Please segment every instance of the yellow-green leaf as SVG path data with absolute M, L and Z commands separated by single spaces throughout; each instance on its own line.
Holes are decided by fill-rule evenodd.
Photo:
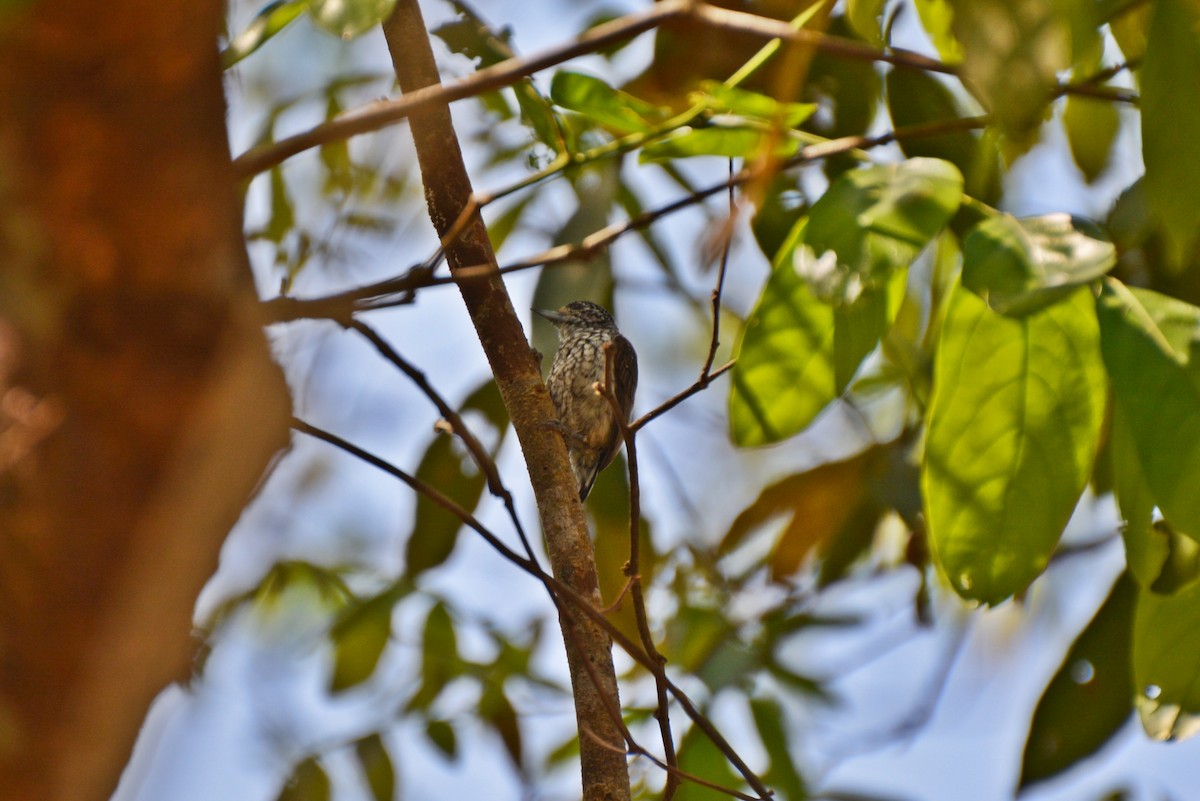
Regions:
M 923 469 L 927 525 L 936 563 L 960 596 L 993 604 L 1023 590 L 1043 571 L 1089 477 L 1103 419 L 1106 387 L 1098 345 L 1098 328 L 1090 294 L 1082 289 L 1065 300 L 1017 320 L 995 313 L 977 296 L 959 286 L 952 291 L 938 347 Z

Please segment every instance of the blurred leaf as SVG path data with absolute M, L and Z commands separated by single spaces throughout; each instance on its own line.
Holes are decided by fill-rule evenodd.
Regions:
M 781 158 L 793 155 L 799 148 L 799 142 L 783 133 L 774 133 L 760 128 L 716 125 L 705 127 L 683 128 L 666 138 L 654 142 L 644 147 L 639 154 L 639 162 L 645 163 L 669 159 L 685 158 L 697 156 L 721 156 L 731 158 L 748 158 L 763 152 L 768 145 L 772 145 L 774 155 Z
M 308 11 L 316 24 L 330 33 L 345 40 L 352 39 L 366 32 L 379 24 L 390 15 L 395 5 L 396 0 L 308 0 Z
M 499 215 L 492 220 L 488 226 L 488 236 L 494 250 L 498 252 L 509 236 L 521 222 L 527 208 L 539 195 L 535 192 L 530 192 L 504 209 Z
M 990 217 L 970 230 L 963 243 L 963 286 L 983 298 L 993 310 L 1013 317 L 1034 312 L 1060 300 L 1081 285 L 1098 279 L 1116 264 L 1116 254 L 1114 245 L 1089 234 L 1099 230 L 1065 214 L 1057 213 L 1019 220 L 1007 214 Z
M 1166 542 L 1166 556 L 1162 563 L 1161 571 L 1149 588 L 1153 593 L 1168 595 L 1194 583 L 1200 573 L 1200 542 L 1177 531 L 1165 520 L 1160 519 L 1154 522 L 1151 528 L 1152 533 Z
M 1067 99 L 1063 116 L 1063 123 L 1074 160 L 1090 184 L 1109 166 L 1113 145 L 1120 128 L 1120 116 L 1115 104 L 1108 101 L 1071 94 Z
M 1133 666 L 1139 716 L 1148 735 L 1157 740 L 1182 739 L 1191 736 L 1200 728 L 1200 631 L 1200 582 L 1190 584 L 1173 595 L 1161 595 L 1145 592 L 1140 593 L 1135 616 L 1133 644 Z
M 561 70 L 554 74 L 551 87 L 551 98 L 557 105 L 580 113 L 599 124 L 613 129 L 620 133 L 645 133 L 652 130 L 655 122 L 660 121 L 665 116 L 660 109 L 626 93 L 615 89 L 600 79 L 583 73 Z
M 270 198 L 271 214 L 263 232 L 267 239 L 278 244 L 295 228 L 295 217 L 294 208 L 281 167 L 275 167 L 270 170 Z
M 326 170 L 323 191 L 327 194 L 337 191 L 344 194 L 349 192 L 353 184 L 351 171 L 352 167 L 348 141 L 343 138 L 321 144 L 319 151 L 320 160 Z M 327 100 L 325 119 L 330 120 L 340 114 L 343 109 L 335 93 L 331 92 Z
M 1138 62 L 1145 58 L 1151 15 L 1155 5 L 1151 3 L 1135 3 L 1121 2 L 1116 14 L 1110 19 L 1110 29 L 1127 62 Z
M 596 564 L 599 577 L 601 596 L 608 603 L 613 603 L 627 584 L 627 576 L 622 567 L 628 562 L 630 537 L 629 520 L 630 496 L 626 456 L 623 450 L 608 468 L 600 473 L 585 505 L 594 525 L 593 534 Z M 639 572 L 643 587 L 651 587 L 657 568 L 657 557 L 653 547 L 651 523 L 642 516 L 639 532 Z M 640 641 L 633 605 L 626 597 L 621 604 L 609 617 L 616 627 L 635 641 Z
M 1030 144 L 1046 114 L 1059 73 L 1072 65 L 1071 30 L 1057 4 L 1036 0 L 951 0 L 954 34 L 962 45 L 964 82 L 993 116 L 995 124 L 1019 147 Z
M 393 585 L 384 592 L 352 607 L 343 614 L 331 630 L 331 637 L 334 648 L 334 664 L 330 687 L 332 692 L 340 692 L 357 685 L 371 676 L 390 637 L 393 608 L 405 592 L 399 585 Z
M 482 719 L 492 726 L 500 736 L 507 752 L 517 770 L 522 772 L 522 741 L 519 723 L 515 711 L 501 687 L 494 684 L 484 685 L 479 704 L 479 711 Z
M 852 28 L 866 41 L 876 46 L 883 46 L 882 16 L 886 5 L 886 0 L 847 0 L 846 16 Z
M 397 798 L 395 768 L 390 754 L 378 732 L 356 741 L 355 746 L 355 753 L 372 794 L 373 801 L 393 801 Z
M 293 22 L 309 6 L 309 0 L 277 0 L 262 8 L 242 33 L 233 38 L 221 53 L 222 69 L 228 69 L 261 47 L 267 41 Z
M 944 62 L 955 64 L 962 62 L 962 47 L 954 36 L 952 26 L 954 14 L 949 0 L 914 0 L 922 25 Z
M 427 616 L 422 639 L 422 683 L 407 704 L 408 711 L 428 709 L 448 683 L 463 674 L 463 665 L 457 646 L 457 637 L 450 614 L 444 603 L 438 602 L 430 610 Z
M 896 143 L 907 157 L 926 157 L 943 159 L 955 165 L 964 177 L 964 188 L 967 194 L 989 203 L 995 202 L 1001 191 L 1000 155 L 992 140 L 967 129 L 928 136 L 902 138 Z M 951 90 L 935 76 L 918 70 L 894 69 L 888 72 L 886 79 L 888 109 L 895 127 L 906 127 L 953 120 L 969 116 Z
M 884 509 L 872 500 L 858 505 L 833 538 L 827 540 L 823 545 L 823 551 L 817 583 L 818 587 L 824 588 L 844 578 L 853 564 L 869 550 L 874 541 L 876 532 L 884 515 Z
M 741 789 L 744 783 L 741 778 L 733 772 L 726 757 L 698 727 L 692 726 L 679 744 L 677 755 L 679 769 L 689 774 L 702 778 L 719 786 L 731 789 Z M 679 786 L 675 796 L 676 801 L 728 801 L 730 795 L 685 779 Z
M 958 287 L 949 300 L 936 357 L 934 390 L 929 411 L 923 476 L 929 537 L 935 560 L 956 591 L 965 598 L 995 604 L 1025 589 L 1044 569 L 1089 477 L 1103 420 L 1105 391 L 1104 373 L 1097 346 L 1098 332 L 1090 294 L 1084 290 L 1036 313 L 1016 319 L 993 313 L 976 295 Z
M 1200 204 L 1196 204 L 1195 189 L 1200 183 L 1200 161 L 1180 156 L 1191 151 L 1200 137 L 1200 35 L 1200 5 L 1190 0 L 1158 0 L 1155 4 L 1141 76 L 1142 142 L 1146 189 L 1150 210 L 1164 227 L 1171 262 L 1180 266 L 1195 244 L 1200 214 Z
M 1168 555 L 1168 539 L 1156 532 L 1151 525 L 1155 503 L 1145 479 L 1130 426 L 1122 406 L 1114 403 L 1112 407 L 1112 425 L 1110 437 L 1110 452 L 1113 465 L 1114 492 L 1123 521 L 1122 534 L 1129 571 L 1142 587 L 1150 587 L 1159 577 Z
M 765 488 L 754 502 L 738 515 L 718 547 L 718 555 L 726 555 L 743 543 L 750 534 L 774 520 L 784 517 L 785 525 L 770 555 L 771 574 L 774 581 L 786 580 L 797 572 L 812 547 L 835 538 L 868 497 L 867 477 L 880 454 L 876 447 L 844 461 L 825 463 L 807 471 L 789 476 Z
M 780 124 L 787 128 L 794 128 L 810 117 L 818 109 L 815 103 L 781 103 L 768 95 L 726 85 L 716 81 L 703 81 L 699 92 L 693 93 L 692 100 L 697 103 L 702 103 L 710 110 L 717 113 L 728 113 Z
M 1200 308 L 1147 290 L 1129 288 L 1109 278 L 1097 302 L 1104 359 L 1114 391 L 1115 401 L 1129 426 L 1148 489 L 1166 518 L 1192 537 L 1200 533 L 1200 435 L 1200 359 L 1192 358 L 1200 344 Z
M 449 759 L 453 760 L 457 759 L 457 736 L 454 728 L 449 722 L 441 720 L 430 720 L 426 727 L 426 735 L 430 742 Z
M 434 439 L 423 457 L 416 474 L 418 478 L 437 488 L 467 511 L 476 509 L 486 484 L 486 478 L 460 446 L 456 437 L 439 433 Z M 460 520 L 423 494 L 418 494 L 413 529 L 406 545 L 406 575 L 411 578 L 446 561 L 453 551 L 461 525 Z M 460 412 L 472 410 L 482 413 L 499 432 L 491 451 L 493 457 L 502 444 L 508 425 L 507 413 L 495 383 L 490 378 L 464 401 Z
M 750 707 L 760 740 L 770 759 L 770 765 L 761 777 L 767 785 L 781 794 L 777 797 L 791 801 L 802 801 L 810 796 L 803 778 L 797 770 L 788 746 L 794 738 L 790 737 L 786 726 L 784 710 L 778 702 L 770 698 L 750 699 Z
M 703 667 L 723 642 L 735 636 L 733 624 L 721 610 L 685 604 L 667 623 L 662 650 L 669 663 L 689 673 L 695 674 Z
M 813 116 L 809 121 L 809 126 L 813 131 L 829 138 L 866 134 L 870 128 L 880 105 L 882 82 L 880 74 L 871 63 L 818 51 L 810 63 L 804 99 L 817 104 L 832 113 Z M 829 20 L 828 34 L 854 38 L 854 34 L 844 17 L 836 16 Z M 824 165 L 826 174 L 832 178 L 845 169 L 846 165 L 855 164 L 851 156 L 827 160 Z
M 1119 578 L 1093 619 L 1075 641 L 1037 704 L 1025 746 L 1019 787 L 1023 789 L 1061 773 L 1097 751 L 1122 727 L 1133 711 L 1132 628 L 1137 585 L 1127 573 Z
M 781 173 L 773 177 L 770 184 L 763 193 L 763 197 L 755 209 L 751 221 L 752 231 L 762 253 L 773 262 L 796 224 L 808 211 L 807 200 L 800 188 L 797 176 L 791 173 Z
M 315 758 L 309 757 L 297 765 L 292 775 L 288 780 L 277 797 L 277 801 L 329 801 L 331 797 L 331 785 L 328 776 Z

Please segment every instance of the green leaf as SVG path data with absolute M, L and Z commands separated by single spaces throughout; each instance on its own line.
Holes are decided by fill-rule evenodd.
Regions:
M 731 87 L 717 81 L 703 81 L 701 85 L 701 91 L 691 94 L 690 99 L 695 103 L 702 103 L 711 111 L 718 113 L 725 113 L 779 123 L 788 128 L 795 128 L 809 118 L 819 108 L 813 103 L 782 103 L 767 95 L 740 88 Z
M 353 39 L 379 24 L 390 15 L 397 0 L 308 0 L 308 11 L 316 24 L 330 33 L 345 40 Z
M 295 227 L 295 217 L 294 208 L 281 167 L 273 167 L 270 172 L 270 197 L 271 215 L 263 231 L 265 238 L 279 245 Z
M 331 634 L 334 647 L 334 667 L 331 678 L 330 688 L 332 692 L 340 692 L 357 685 L 371 676 L 390 637 L 392 613 L 396 603 L 403 596 L 403 589 L 397 584 L 382 593 L 348 609 L 333 627 Z
M 925 246 L 938 234 L 958 209 L 962 198 L 963 177 L 954 165 L 938 159 L 916 158 L 896 164 L 870 166 L 850 171 L 842 175 L 812 207 L 803 241 L 820 260 L 828 250 L 836 254 L 838 284 L 855 281 L 868 286 L 887 280 L 895 269 L 908 266 Z M 831 297 L 819 281 L 816 286 L 818 294 Z
M 995 124 L 1018 146 L 1030 145 L 1046 114 L 1059 73 L 1072 65 L 1071 28 L 1056 4 L 1035 0 L 950 0 L 954 12 L 952 26 L 963 53 L 962 72 L 964 83 L 991 113 Z
M 1142 592 L 1138 601 L 1134 625 L 1133 664 L 1139 716 L 1148 735 L 1157 740 L 1182 739 L 1190 736 L 1200 729 L 1200 653 L 1200 581 L 1184 588 L 1172 596 Z
M 964 597 L 994 604 L 1024 589 L 1043 571 L 1089 477 L 1103 419 L 1105 382 L 1097 345 L 1098 331 L 1090 294 L 1084 290 L 1038 312 L 1016 319 L 994 313 L 974 294 L 958 286 L 949 299 L 937 352 L 923 468 L 923 481 L 929 537 L 935 560 L 956 591 Z
M 433 606 L 427 616 L 422 639 L 422 683 L 407 704 L 409 711 L 427 709 L 450 682 L 462 674 L 463 666 L 457 647 L 457 637 L 449 611 L 443 603 L 439 602 Z
M 1093 619 L 1074 642 L 1038 703 L 1025 746 L 1019 785 L 1021 789 L 1059 774 L 1100 749 L 1121 727 L 1133 711 L 1134 684 L 1131 655 L 1134 607 L 1137 596 L 1137 585 L 1127 573 L 1121 575 Z
M 902 138 L 896 143 L 907 157 L 928 157 L 944 159 L 954 164 L 964 176 L 964 184 L 967 194 L 992 204 L 1000 194 L 1000 155 L 994 141 L 968 129 L 927 136 Z M 969 115 L 952 91 L 938 78 L 923 71 L 893 68 L 886 76 L 887 102 L 889 112 L 895 127 L 907 127 L 958 119 Z
M 258 49 L 267 41 L 293 22 L 308 6 L 310 0 L 276 0 L 260 10 L 244 31 L 231 40 L 220 56 L 223 69 L 228 69 Z
M 1155 503 L 1144 476 L 1131 429 L 1122 405 L 1112 403 L 1112 423 L 1110 435 L 1110 452 L 1113 465 L 1113 489 L 1124 524 L 1121 531 L 1126 553 L 1126 561 L 1129 571 L 1142 587 L 1151 587 L 1159 577 L 1168 556 L 1169 541 L 1151 526 Z
M 1200 183 L 1200 160 L 1188 157 L 1200 139 L 1200 35 L 1200 5 L 1190 0 L 1159 0 L 1155 3 L 1144 62 L 1141 71 L 1142 144 L 1147 196 L 1151 211 L 1164 227 L 1171 261 L 1180 266 L 1195 243 L 1200 214 L 1200 205 L 1196 201 L 1196 188 Z
M 1164 519 L 1159 519 L 1152 524 L 1151 531 L 1166 541 L 1166 556 L 1162 564 L 1162 569 L 1149 588 L 1153 592 L 1159 594 L 1172 594 L 1194 583 L 1200 573 L 1200 543 L 1193 539 L 1177 531 Z
M 1200 536 L 1200 415 L 1200 359 L 1192 358 L 1200 344 L 1200 308 L 1147 290 L 1129 288 L 1109 278 L 1096 305 L 1101 327 L 1103 354 L 1114 392 L 1115 400 L 1129 426 L 1147 487 L 1167 520 L 1191 536 Z
M 962 47 L 954 36 L 952 26 L 954 14 L 949 0 L 914 0 L 922 25 L 943 61 L 955 64 L 962 62 Z
M 731 789 L 740 789 L 743 785 L 742 778 L 733 772 L 726 757 L 698 727 L 693 726 L 682 739 L 678 749 L 678 764 L 680 769 L 689 774 L 702 778 L 719 786 Z M 685 779 L 679 786 L 675 796 L 676 801 L 728 801 L 729 795 L 720 791 Z
M 430 720 L 426 727 L 426 735 L 430 742 L 449 759 L 457 759 L 457 739 L 455 729 L 449 722 L 441 720 Z
M 778 157 L 787 157 L 799 150 L 799 142 L 783 134 L 773 134 L 760 128 L 714 125 L 708 127 L 694 128 L 685 127 L 668 137 L 654 142 L 643 148 L 638 159 L 642 163 L 698 156 L 720 156 L 730 158 L 747 158 L 758 154 L 769 144 L 773 144 Z
M 288 780 L 277 797 L 277 801 L 329 801 L 331 797 L 331 784 L 327 774 L 315 758 L 309 757 L 297 765 L 292 775 Z
M 583 73 L 560 70 L 553 78 L 551 88 L 551 98 L 557 105 L 577 112 L 600 124 L 611 128 L 621 133 L 646 133 L 652 130 L 656 121 L 660 121 L 665 116 L 660 109 L 633 96 L 615 89 L 600 79 Z
M 1094 182 L 1109 165 L 1113 145 L 1120 127 L 1120 118 L 1116 105 L 1108 101 L 1072 94 L 1067 99 L 1063 116 L 1063 123 L 1073 158 L 1089 183 Z
M 480 717 L 494 728 L 500 736 L 505 748 L 515 767 L 520 771 L 523 765 L 522 754 L 522 740 L 518 719 L 515 711 L 502 688 L 494 684 L 485 684 L 479 703 Z
M 961 202 L 962 177 L 950 163 L 932 159 L 913 159 L 901 164 L 869 167 L 845 173 L 812 208 L 809 218 L 799 221 L 776 256 L 775 267 L 743 331 L 731 384 L 730 419 L 732 437 L 738 445 L 749 446 L 779 441 L 806 428 L 818 413 L 843 392 L 862 362 L 888 328 L 904 295 L 905 269 L 946 224 Z
M 852 28 L 865 40 L 873 45 L 880 46 L 884 45 L 882 26 L 882 21 L 886 0 L 848 0 L 846 11 L 847 18 Z
M 355 746 L 355 753 L 373 797 L 374 801 L 393 801 L 396 797 L 396 774 L 393 761 L 379 733 L 375 733 L 356 741 Z
M 1007 214 L 990 217 L 969 230 L 963 244 L 963 285 L 984 299 L 993 310 L 1012 316 L 1028 314 L 1060 300 L 1081 285 L 1098 279 L 1116 264 L 1116 251 L 1114 245 L 1089 234 L 1098 230 L 1064 214 L 1059 213 L 1018 220 Z
M 455 438 L 446 434 L 435 437 L 422 459 L 416 474 L 418 478 L 437 488 L 466 510 L 471 511 L 478 505 L 487 480 Z M 413 529 L 406 546 L 406 575 L 411 578 L 446 561 L 453 551 L 461 525 L 460 520 L 423 494 L 418 494 Z M 488 379 L 463 404 L 461 412 L 472 410 L 482 413 L 498 432 L 491 454 L 495 455 L 503 441 L 508 423 L 506 410 L 494 381 Z
M 759 698 L 750 700 L 751 712 L 762 744 L 770 759 L 769 767 L 762 777 L 765 783 L 772 788 L 780 791 L 781 797 L 790 801 L 802 801 L 810 796 L 803 778 L 797 770 L 788 746 L 796 738 L 790 737 L 786 726 L 784 710 L 778 702 L 770 698 Z

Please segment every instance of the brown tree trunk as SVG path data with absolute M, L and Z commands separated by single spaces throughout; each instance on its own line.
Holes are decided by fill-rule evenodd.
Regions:
M 112 793 L 150 701 L 170 680 L 187 678 L 191 656 L 190 629 L 195 596 L 215 567 L 218 548 L 271 455 L 287 440 L 288 398 L 257 321 L 225 131 L 225 109 L 216 46 L 223 3 L 150 0 L 12 0 L 0 3 L 0 789 L 7 800 L 105 799 Z
M 476 212 L 445 252 L 452 272 L 460 277 L 459 288 L 497 382 L 524 453 L 541 516 L 548 552 L 555 576 L 585 597 L 600 603 L 595 560 L 576 483 L 570 471 L 562 438 L 547 424 L 556 417 L 537 362 L 522 329 L 499 272 L 461 279 L 462 268 L 497 265 L 482 217 Z M 620 707 L 608 634 L 578 612 L 562 622 L 579 727 L 584 800 L 589 801 L 627 801 L 631 794 L 623 738 L 612 716 Z M 444 237 L 470 200 L 472 190 L 448 107 L 442 106 L 412 114 L 410 123 L 419 159 L 430 216 L 440 237 Z M 412 92 L 440 81 L 418 0 L 400 0 L 384 28 L 396 74 L 403 92 Z

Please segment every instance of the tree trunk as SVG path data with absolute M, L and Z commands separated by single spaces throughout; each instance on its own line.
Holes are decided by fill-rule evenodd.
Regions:
M 0 2 L 0 783 L 5 799 L 107 799 L 114 789 L 149 704 L 169 680 L 187 678 L 192 650 L 190 635 L 194 598 L 215 567 L 219 546 L 273 452 L 287 441 L 288 397 L 258 324 L 225 130 L 225 108 L 216 45 L 222 2 L 166 3 L 156 0 Z
M 554 575 L 598 606 L 600 600 L 594 556 L 576 483 L 572 476 L 562 437 L 547 424 L 557 418 L 534 357 L 498 271 L 462 278 L 461 269 L 497 265 L 482 217 L 475 211 L 460 235 L 446 245 L 446 257 L 474 324 L 523 449 L 539 510 Z M 611 713 L 621 709 L 608 634 L 578 612 L 569 618 L 561 616 L 580 733 L 583 797 L 587 801 L 626 801 L 631 797 L 624 742 Z M 444 238 L 470 200 L 472 189 L 447 106 L 442 106 L 412 114 L 410 123 L 419 159 L 430 215 L 439 236 Z M 407 93 L 439 82 L 438 71 L 417 0 L 399 0 L 392 16 L 383 25 L 401 89 Z

